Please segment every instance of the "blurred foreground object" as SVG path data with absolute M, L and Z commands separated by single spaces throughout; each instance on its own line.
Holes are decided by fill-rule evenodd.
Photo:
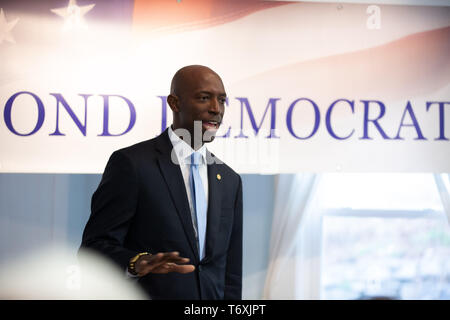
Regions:
M 84 299 L 88 300 L 95 299 L 112 299 L 116 300 L 147 299 L 146 295 L 133 281 L 125 278 L 125 274 L 102 257 L 90 251 L 83 251 L 76 257 L 69 249 L 62 247 L 49 247 L 40 251 L 5 262 L 1 262 L 0 273 L 0 299 L 25 299 L 40 300 L 44 299 L 57 300 Z

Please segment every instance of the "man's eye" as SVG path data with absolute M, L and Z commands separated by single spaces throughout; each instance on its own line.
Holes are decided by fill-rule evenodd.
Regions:
M 203 101 L 205 101 L 209 99 L 209 97 L 207 96 L 200 96 L 199 99 Z
M 221 98 L 223 99 L 219 99 L 219 100 L 221 104 L 225 104 L 226 102 L 226 98 Z

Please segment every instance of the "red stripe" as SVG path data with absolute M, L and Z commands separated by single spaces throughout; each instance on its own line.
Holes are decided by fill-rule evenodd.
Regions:
M 152 33 L 166 33 L 177 32 L 209 27 L 227 23 L 256 12 L 262 10 L 286 4 L 290 2 L 282 2 L 251 0 L 183 0 L 179 2 L 175 0 L 135 0 L 135 4 L 133 16 L 133 25 L 137 30 Z

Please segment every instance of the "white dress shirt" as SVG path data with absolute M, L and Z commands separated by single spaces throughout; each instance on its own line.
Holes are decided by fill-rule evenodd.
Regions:
M 182 174 L 186 190 L 194 228 L 197 239 L 197 228 L 195 222 L 196 220 L 195 215 L 196 215 L 193 204 L 191 187 L 189 182 L 190 172 L 190 156 L 195 150 L 178 136 L 174 132 L 169 126 L 168 132 L 169 138 L 173 146 L 172 152 L 174 152 L 178 161 Z M 202 155 L 202 163 L 198 167 L 203 186 L 205 193 L 205 197 L 208 206 L 208 181 L 206 159 L 206 147 L 204 144 L 200 149 L 196 150 Z

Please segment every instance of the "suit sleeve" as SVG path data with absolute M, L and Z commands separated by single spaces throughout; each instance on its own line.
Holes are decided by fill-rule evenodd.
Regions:
M 119 151 L 115 151 L 110 157 L 99 185 L 92 197 L 91 206 L 91 215 L 86 225 L 83 235 L 80 250 L 87 247 L 108 257 L 118 264 L 122 268 L 126 268 L 129 260 L 138 253 L 124 248 L 124 241 L 127 234 L 129 226 L 134 215 L 137 203 L 138 193 L 138 184 L 136 171 L 130 160 L 123 154 Z
M 243 213 L 242 190 L 242 182 L 239 175 L 239 180 L 234 209 L 234 213 L 233 226 L 229 249 L 228 248 L 226 271 L 225 285 L 224 300 L 242 300 L 242 248 L 243 226 Z

